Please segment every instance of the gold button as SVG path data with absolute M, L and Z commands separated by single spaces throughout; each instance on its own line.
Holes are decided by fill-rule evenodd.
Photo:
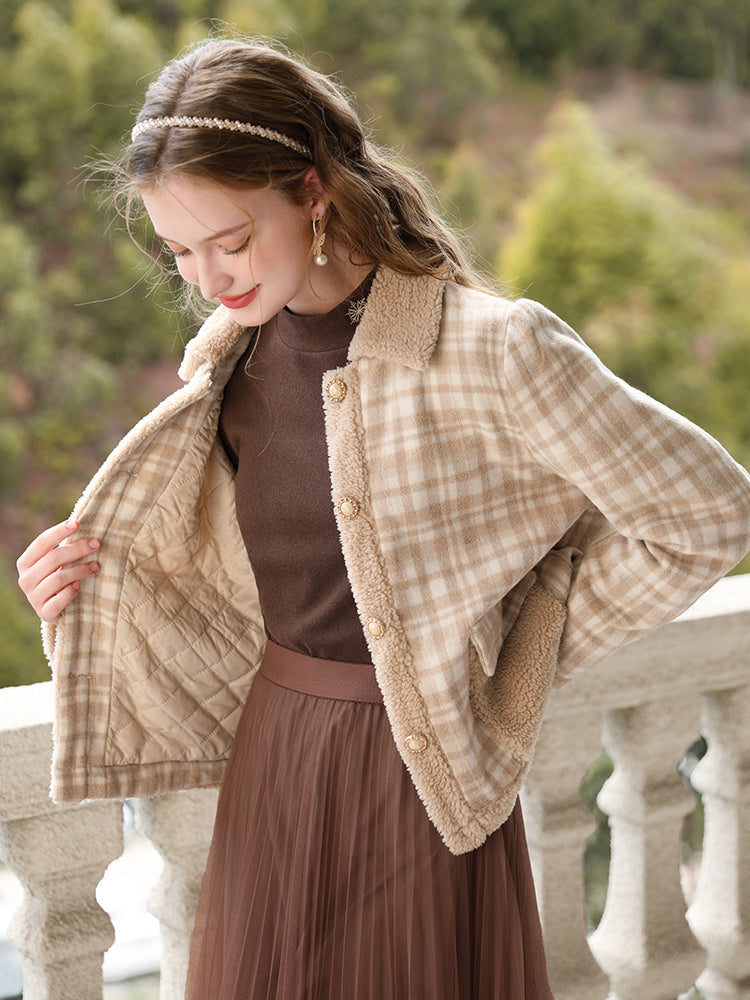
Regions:
M 340 515 L 346 519 L 353 519 L 357 517 L 360 509 L 358 502 L 354 499 L 349 497 L 343 497 L 338 501 L 337 508 Z
M 326 386 L 326 396 L 333 402 L 342 402 L 347 394 L 347 386 L 345 382 L 340 379 L 331 379 Z
M 425 736 L 416 732 L 415 734 L 410 734 L 405 740 L 405 745 L 408 750 L 415 753 L 421 753 L 427 748 L 428 742 Z
M 386 633 L 386 626 L 380 619 L 374 618 L 369 618 L 366 623 L 366 628 L 369 634 L 374 638 L 380 638 Z

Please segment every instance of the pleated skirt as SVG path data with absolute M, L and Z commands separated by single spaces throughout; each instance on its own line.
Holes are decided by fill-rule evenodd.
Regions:
M 508 820 L 476 850 L 456 857 L 448 851 L 426 814 L 393 741 L 372 666 L 313 659 L 270 643 L 245 705 L 219 797 L 216 824 L 192 938 L 187 1000 L 552 1000 L 521 811 L 518 802 Z

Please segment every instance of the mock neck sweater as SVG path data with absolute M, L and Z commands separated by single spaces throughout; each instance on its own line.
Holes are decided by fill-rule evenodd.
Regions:
M 313 656 L 355 663 L 371 662 L 347 575 L 332 503 L 321 389 L 324 372 L 345 365 L 348 348 L 373 279 L 370 275 L 350 296 L 326 315 L 300 316 L 284 309 L 263 326 L 239 362 L 225 389 L 219 428 L 221 440 L 236 470 L 236 506 L 238 521 L 257 582 L 266 631 L 275 643 Z

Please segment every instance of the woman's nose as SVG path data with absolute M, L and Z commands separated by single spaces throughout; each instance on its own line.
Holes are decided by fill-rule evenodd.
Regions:
M 230 289 L 233 279 L 221 266 L 219 262 L 207 261 L 199 263 L 198 270 L 198 284 L 202 297 L 207 300 L 211 300 Z

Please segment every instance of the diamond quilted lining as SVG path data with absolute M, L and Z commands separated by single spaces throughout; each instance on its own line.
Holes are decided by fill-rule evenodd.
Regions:
M 174 480 L 150 511 L 130 550 L 119 607 L 106 756 L 109 764 L 155 763 L 161 761 L 221 760 L 227 756 L 243 704 L 265 642 L 254 579 L 234 513 L 234 484 L 232 471 L 219 443 L 213 445 L 204 475 Z

